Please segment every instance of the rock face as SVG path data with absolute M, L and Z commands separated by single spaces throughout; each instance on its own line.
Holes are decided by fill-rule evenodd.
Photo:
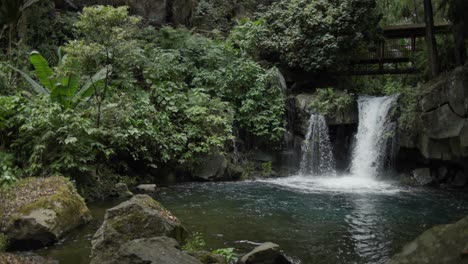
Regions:
M 257 247 L 252 251 L 241 258 L 238 262 L 238 264 L 293 264 L 283 255 L 282 255 L 279 249 L 279 246 L 271 242 L 267 242 Z
M 0 194 L 2 202 L 0 210 L 0 220 L 2 231 L 8 238 L 10 246 L 16 249 L 31 249 L 38 248 L 49 245 L 57 241 L 65 235 L 69 231 L 91 220 L 91 215 L 82 197 L 77 193 L 73 184 L 67 179 L 63 177 L 51 177 L 47 178 L 30 178 L 22 181 L 17 184 L 11 189 Z
M 196 179 L 204 181 L 215 181 L 224 180 L 226 175 L 226 169 L 228 164 L 227 160 L 225 156 L 219 153 L 212 153 L 200 158 L 200 163 L 192 169 L 192 176 Z
M 468 217 L 467 217 L 454 224 L 445 225 L 433 227 L 425 232 L 413 241 L 404 247 L 403 250 L 392 258 L 389 264 L 430 264 L 434 263 L 449 264 L 468 264 L 468 255 Z
M 400 148 L 400 152 L 399 156 L 403 157 L 407 153 L 416 153 L 421 155 L 412 155 L 414 160 L 408 160 L 411 156 L 403 158 L 405 163 L 423 163 L 427 166 L 436 171 L 445 167 L 456 171 L 451 173 L 449 176 L 439 175 L 437 180 L 442 184 L 460 188 L 466 186 L 468 181 L 468 70 L 468 66 L 458 68 L 451 72 L 429 82 L 418 88 L 422 91 L 422 95 L 418 98 L 421 121 L 421 125 L 411 131 L 400 131 L 398 134 Z
M 122 256 L 116 254 L 116 252 L 120 252 L 123 245 L 132 240 L 166 236 L 174 239 L 179 242 L 183 242 L 187 236 L 187 232 L 176 217 L 174 216 L 157 202 L 147 195 L 136 195 L 131 199 L 111 209 L 107 210 L 103 224 L 95 234 L 92 241 L 92 251 L 91 255 L 92 259 L 91 264 L 102 264 L 111 263 Z M 145 246 L 150 242 L 144 241 Z
M 174 239 L 163 236 L 164 237 L 158 237 L 138 239 L 129 241 L 122 245 L 116 254 L 116 258 L 112 260 L 112 264 L 139 264 L 143 263 L 148 264 L 202 264 L 197 259 L 180 250 L 178 242 Z

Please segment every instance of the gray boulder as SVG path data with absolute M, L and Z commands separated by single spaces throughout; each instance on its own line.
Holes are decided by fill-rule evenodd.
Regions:
M 434 227 L 426 231 L 416 239 L 405 246 L 400 253 L 392 257 L 388 264 L 431 264 L 435 263 L 442 264 L 468 264 L 468 259 L 467 255 L 468 251 L 468 217 L 467 217 L 454 224 L 444 225 Z
M 162 236 L 163 237 L 158 237 L 138 239 L 124 243 L 116 253 L 116 258 L 110 263 L 117 264 L 190 264 L 202 264 L 199 260 L 180 250 L 179 244 L 175 239 Z
M 413 176 L 416 182 L 420 185 L 427 185 L 433 182 L 433 178 L 432 178 L 430 169 L 428 168 L 421 168 L 413 171 Z
M 133 195 L 133 193 L 129 191 L 127 184 L 123 183 L 118 183 L 114 186 L 117 196 L 120 197 L 132 197 Z
M 196 179 L 204 181 L 216 181 L 223 180 L 226 175 L 226 170 L 228 162 L 225 156 L 218 152 L 217 153 L 213 153 L 203 156 L 199 158 L 200 162 L 192 169 L 192 176 Z
M 117 206 L 107 210 L 103 223 L 94 236 L 92 241 L 91 264 L 103 264 L 112 263 L 117 258 L 116 253 L 120 248 L 124 244 L 135 239 L 150 238 L 161 236 L 165 236 L 173 238 L 182 243 L 187 236 L 187 232 L 178 219 L 174 216 L 160 204 L 147 195 L 136 195 L 128 201 L 124 202 Z
M 274 243 L 268 242 L 257 247 L 249 253 L 243 256 L 238 262 L 238 264 L 292 264 L 280 251 L 280 247 Z

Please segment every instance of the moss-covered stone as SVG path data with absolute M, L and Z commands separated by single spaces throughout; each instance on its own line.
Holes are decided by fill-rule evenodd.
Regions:
M 30 178 L 19 181 L 17 184 L 9 189 L 0 191 L 0 198 L 6 202 L 0 205 L 2 213 L 0 216 L 0 222 L 2 225 L 2 230 L 9 239 L 13 247 L 26 248 L 35 248 L 48 245 L 58 240 L 71 230 L 89 221 L 91 217 L 89 210 L 86 205 L 83 198 L 78 194 L 73 183 L 64 177 L 55 176 L 57 177 L 39 178 Z
M 159 203 L 147 195 L 136 195 L 131 199 L 111 209 L 107 210 L 105 218 L 102 225 L 93 237 L 92 246 L 92 264 L 111 263 L 110 260 L 115 256 L 115 252 L 125 243 L 137 239 L 149 238 L 165 236 L 175 238 L 180 244 L 187 238 L 187 232 L 178 219 L 167 210 Z

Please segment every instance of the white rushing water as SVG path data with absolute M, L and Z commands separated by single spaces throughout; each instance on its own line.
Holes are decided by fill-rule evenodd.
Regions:
M 302 146 L 302 154 L 300 168 L 300 174 L 306 176 L 312 175 L 317 176 L 323 175 L 334 176 L 336 175 L 335 166 L 335 160 L 332 152 L 332 148 L 329 136 L 328 128 L 324 116 L 320 115 L 312 114 L 309 120 L 308 128 L 306 136 Z
M 273 184 L 303 192 L 327 192 L 331 191 L 343 192 L 391 194 L 399 192 L 398 188 L 391 184 L 376 179 L 383 167 L 383 163 L 386 156 L 386 149 L 390 126 L 388 118 L 391 108 L 396 99 L 395 96 L 378 97 L 362 96 L 358 98 L 359 114 L 359 123 L 355 146 L 353 151 L 350 174 L 336 177 L 328 177 L 335 175 L 333 154 L 328 134 L 328 129 L 323 116 L 311 115 L 308 131 L 302 149 L 302 155 L 300 175 L 284 178 L 265 180 L 261 182 Z
M 362 96 L 358 99 L 359 113 L 359 124 L 356 139 L 356 145 L 353 152 L 351 167 L 351 174 L 355 177 L 360 178 L 375 179 L 382 168 L 386 153 L 386 148 L 388 137 L 389 127 L 388 116 L 391 108 L 396 98 L 395 96 L 377 97 Z

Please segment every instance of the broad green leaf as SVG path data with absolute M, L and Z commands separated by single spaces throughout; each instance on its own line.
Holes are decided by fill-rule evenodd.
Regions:
M 38 77 L 41 84 L 45 87 L 51 90 L 53 89 L 55 84 L 53 78 L 52 80 L 53 72 L 51 68 L 50 68 L 48 63 L 43 56 L 36 51 L 31 52 L 31 53 L 29 58 L 35 69 L 35 71 Z
M 22 71 L 12 66 L 8 65 L 11 68 L 17 72 L 21 75 L 22 75 L 25 80 L 30 84 L 34 91 L 38 93 L 39 94 L 48 94 L 51 92 L 45 88 L 31 78 L 29 75 Z

